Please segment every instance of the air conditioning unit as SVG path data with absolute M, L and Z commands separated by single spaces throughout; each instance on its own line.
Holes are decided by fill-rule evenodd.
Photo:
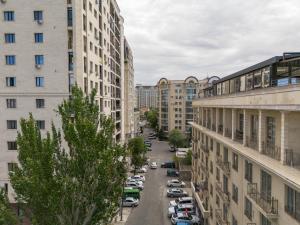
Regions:
M 8 1 L 6 0 L 0 0 L 2 4 L 3 3 L 6 3 Z
M 37 69 L 41 69 L 41 65 L 40 64 L 36 64 L 35 66 Z
M 41 25 L 42 23 L 43 25 L 43 20 L 41 19 L 36 21 L 38 22 L 37 23 Z

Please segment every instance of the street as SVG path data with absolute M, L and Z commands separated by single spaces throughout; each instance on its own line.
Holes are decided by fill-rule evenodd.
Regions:
M 173 154 L 167 150 L 169 150 L 169 146 L 167 142 L 161 142 L 153 139 L 152 144 L 152 151 L 147 153 L 151 161 L 156 161 L 158 164 L 158 169 L 152 170 L 150 168 L 146 174 L 146 178 L 145 187 L 141 198 L 140 205 L 132 210 L 132 212 L 127 220 L 126 225 L 170 225 L 171 223 L 167 216 L 168 204 L 171 199 L 166 197 L 166 192 L 167 188 L 166 186 L 167 180 L 172 178 L 166 176 L 166 169 L 160 168 L 160 164 L 165 161 L 172 160 Z M 145 130 L 145 135 L 147 138 L 147 130 Z

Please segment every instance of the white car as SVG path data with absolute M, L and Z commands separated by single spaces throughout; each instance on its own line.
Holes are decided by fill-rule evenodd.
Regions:
M 123 200 L 122 205 L 125 207 L 134 207 L 138 206 L 139 202 L 139 200 L 131 197 L 127 197 L 127 198 Z
M 171 179 L 173 180 L 169 180 L 167 183 L 167 186 L 170 187 L 185 187 L 185 183 L 181 181 L 180 181 L 177 179 Z
M 169 206 L 172 207 L 176 206 L 180 204 L 193 204 L 194 202 L 192 197 L 183 197 L 170 201 Z
M 152 168 L 150 169 L 157 169 L 158 167 L 157 163 L 156 162 L 152 162 L 150 167 Z
M 141 175 L 136 175 L 129 177 L 129 179 L 133 179 L 133 180 L 145 182 L 145 176 Z
M 181 213 L 173 214 L 171 218 L 171 223 L 174 225 L 178 222 L 180 221 L 181 222 L 190 222 L 192 224 L 199 224 L 200 221 L 198 217 L 194 215 L 192 215 L 188 213 L 182 212 L 184 213 Z
M 196 213 L 195 212 L 195 210 L 193 204 L 183 204 L 181 205 L 176 206 L 172 207 L 169 207 L 168 212 L 168 217 L 171 218 L 173 214 L 184 213 L 184 212 L 192 214 Z
M 144 188 L 144 186 L 137 184 L 139 183 L 133 182 L 127 182 L 125 186 L 128 187 L 137 188 L 135 189 L 143 190 Z
M 132 183 L 136 183 L 140 186 L 143 186 L 143 182 L 138 180 L 130 179 L 128 179 L 127 182 L 129 183 L 134 182 Z

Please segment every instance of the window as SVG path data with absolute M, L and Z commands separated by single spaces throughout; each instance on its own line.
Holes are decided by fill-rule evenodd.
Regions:
M 5 36 L 5 43 L 15 43 L 15 34 L 13 33 L 6 33 Z
M 8 150 L 17 150 L 17 145 L 16 141 L 9 141 L 7 142 Z
M 14 21 L 15 17 L 14 19 L 14 11 L 4 11 L 4 21 Z
M 216 168 L 216 180 L 219 181 L 220 181 L 220 172 L 219 168 Z
M 251 222 L 252 219 L 252 204 L 246 196 L 245 199 L 244 213 Z
M 238 187 L 234 184 L 232 184 L 232 197 L 233 201 L 237 203 L 238 205 Z
M 35 79 L 36 87 L 44 87 L 44 77 L 36 77 Z
M 37 120 L 36 123 L 38 128 L 41 129 L 45 129 L 45 121 L 43 120 Z
M 72 11 L 72 7 L 68 7 L 67 12 L 67 18 L 68 26 L 73 26 L 73 18 Z
M 17 120 L 7 120 L 7 129 L 17 129 Z
M 271 117 L 267 117 L 266 120 L 267 125 L 266 128 L 266 135 L 267 141 L 266 139 L 267 144 L 268 145 L 266 146 L 271 148 L 275 146 L 275 133 L 276 129 L 275 124 L 275 118 Z
M 270 221 L 262 214 L 260 214 L 260 225 L 272 225 Z
M 45 106 L 45 100 L 43 99 L 36 99 L 36 108 L 44 108 Z
M 232 217 L 232 225 L 238 225 L 238 223 L 235 217 L 234 216 L 233 214 Z
M 34 11 L 34 21 L 42 21 L 43 19 L 43 11 Z
M 210 161 L 210 173 L 213 174 L 213 163 L 214 162 Z
M 15 170 L 18 166 L 17 167 L 17 163 L 8 163 L 8 171 L 10 172 L 15 171 Z
M 16 63 L 16 59 L 15 55 L 6 55 L 5 57 L 6 61 L 6 65 L 15 65 Z
M 7 108 L 16 108 L 16 99 L 6 99 L 6 102 Z
M 35 55 L 35 64 L 38 65 L 43 65 L 44 63 L 44 56 L 42 55 Z
M 35 42 L 36 43 L 43 43 L 43 33 L 36 33 L 34 34 Z
M 251 163 L 246 160 L 245 161 L 245 179 L 251 183 L 252 183 L 252 163 Z
M 238 171 L 238 155 L 235 153 L 233 153 L 232 158 L 232 163 L 233 161 L 232 168 L 237 171 Z
M 6 86 L 9 87 L 15 87 L 16 85 L 16 77 L 6 77 Z
M 285 188 L 285 212 L 292 216 L 294 218 L 299 222 L 300 222 L 300 192 L 297 191 L 290 187 L 286 185 Z

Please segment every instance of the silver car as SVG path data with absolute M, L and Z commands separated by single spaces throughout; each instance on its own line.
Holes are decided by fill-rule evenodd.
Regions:
M 128 198 L 124 199 L 122 203 L 124 207 L 134 207 L 138 206 L 139 202 L 139 200 L 132 197 L 126 197 Z
M 181 181 L 180 181 L 177 179 L 171 179 L 173 180 L 169 180 L 167 183 L 167 186 L 170 187 L 184 187 L 185 185 L 185 183 Z

